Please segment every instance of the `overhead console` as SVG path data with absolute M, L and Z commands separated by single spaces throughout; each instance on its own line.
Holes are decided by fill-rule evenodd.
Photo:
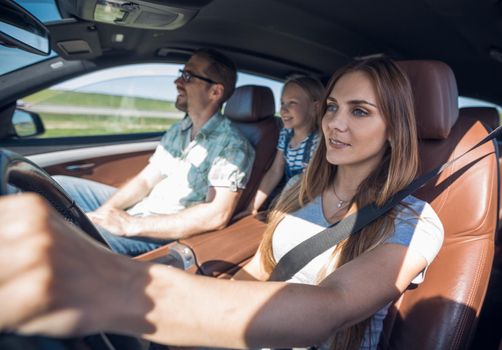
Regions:
M 163 30 L 173 30 L 181 27 L 194 18 L 201 8 L 210 3 L 213 0 L 135 0 L 131 1 L 123 0 L 57 0 L 61 12 L 64 17 L 68 17 L 75 16 L 90 21 L 114 24 L 137 28 Z

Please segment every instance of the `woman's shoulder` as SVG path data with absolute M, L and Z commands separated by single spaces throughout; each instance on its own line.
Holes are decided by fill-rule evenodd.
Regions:
M 441 222 L 437 214 L 431 205 L 427 202 L 416 197 L 412 195 L 409 195 L 403 199 L 402 204 L 398 206 L 397 218 L 402 221 L 413 220 L 430 219 Z
M 444 236 L 444 229 L 439 217 L 431 205 L 427 202 L 410 195 L 403 200 L 403 204 L 399 206 L 395 221 L 395 227 L 394 232 L 387 242 L 400 244 L 412 247 L 419 250 L 429 263 L 433 260 L 442 244 Z

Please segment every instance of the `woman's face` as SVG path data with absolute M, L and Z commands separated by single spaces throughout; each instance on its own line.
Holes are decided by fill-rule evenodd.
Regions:
M 331 164 L 342 166 L 352 166 L 362 167 L 370 171 L 378 165 L 385 153 L 387 137 L 385 122 L 378 105 L 376 93 L 372 83 L 366 74 L 362 72 L 355 71 L 343 75 L 334 86 L 327 99 L 327 108 L 322 120 L 322 128 L 327 148 L 326 157 Z
M 295 83 L 289 83 L 284 89 L 281 99 L 281 104 L 280 115 L 284 124 L 284 127 L 289 129 L 302 128 L 310 126 L 312 118 L 315 118 L 315 112 L 314 103 L 303 89 Z

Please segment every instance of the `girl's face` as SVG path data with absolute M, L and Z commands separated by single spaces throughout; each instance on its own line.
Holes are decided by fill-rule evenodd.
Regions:
M 329 163 L 341 166 L 355 166 L 362 167 L 370 171 L 377 166 L 385 153 L 387 140 L 386 124 L 378 106 L 376 93 L 372 83 L 366 74 L 362 72 L 355 71 L 343 75 L 335 84 L 327 99 L 327 108 L 322 120 L 322 128 L 327 148 L 326 157 Z
M 294 83 L 288 83 L 286 86 L 281 97 L 281 104 L 280 115 L 284 124 L 284 127 L 290 129 L 296 129 L 308 127 L 312 124 L 312 118 L 315 118 L 315 104 L 301 87 Z

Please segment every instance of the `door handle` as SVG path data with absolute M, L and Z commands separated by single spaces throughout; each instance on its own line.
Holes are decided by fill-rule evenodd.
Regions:
M 81 164 L 69 165 L 65 167 L 66 170 L 74 172 L 79 171 L 86 170 L 91 168 L 95 166 L 95 163 L 83 163 L 85 164 Z

